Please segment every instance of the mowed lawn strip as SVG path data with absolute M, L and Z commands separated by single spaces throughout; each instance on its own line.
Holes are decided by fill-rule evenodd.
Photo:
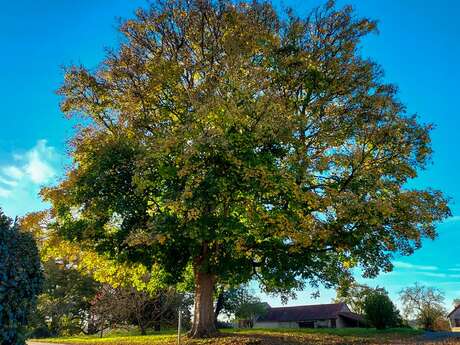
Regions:
M 338 344 L 342 345 L 349 344 L 404 344 L 418 343 L 423 332 L 411 329 L 391 329 L 380 331 L 373 329 L 362 329 L 357 328 L 353 329 L 240 329 L 236 330 L 230 329 L 221 330 L 220 336 L 216 338 L 196 340 L 187 339 L 184 333 L 183 344 L 234 345 L 275 345 L 290 344 L 294 345 L 309 344 Z M 37 342 L 63 344 L 82 344 L 127 345 L 131 344 L 136 345 L 157 345 L 175 344 L 177 339 L 177 335 L 170 331 L 159 334 L 152 334 L 144 336 L 124 334 L 114 334 L 105 336 L 101 338 L 94 336 L 64 337 L 32 340 Z
M 253 329 L 229 329 L 221 330 L 221 332 L 227 333 L 250 334 L 260 333 L 265 334 L 277 333 L 288 334 L 293 334 L 297 333 L 306 334 L 324 334 L 342 336 L 349 336 L 372 337 L 380 336 L 384 335 L 401 336 L 405 337 L 410 336 L 410 337 L 422 335 L 424 331 L 410 328 L 391 328 L 383 330 L 377 330 L 374 328 L 305 328 L 290 329 L 284 328 L 255 328 Z

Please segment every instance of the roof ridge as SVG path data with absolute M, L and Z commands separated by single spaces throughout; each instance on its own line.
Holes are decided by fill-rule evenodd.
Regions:
M 314 304 L 310 304 L 291 306 L 272 307 L 269 308 L 271 309 L 281 309 L 288 308 L 305 307 L 318 306 L 335 305 L 341 305 L 345 304 L 344 302 L 341 302 L 337 303 L 330 303 Z

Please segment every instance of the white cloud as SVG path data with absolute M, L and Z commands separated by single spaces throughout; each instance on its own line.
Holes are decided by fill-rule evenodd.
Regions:
M 0 177 L 0 185 L 14 186 L 16 186 L 18 184 L 17 181 L 4 178 Z
M 0 197 L 8 197 L 11 193 L 11 191 L 0 187 Z
M 27 162 L 24 168 L 25 172 L 34 183 L 39 184 L 48 182 L 53 177 L 56 175 L 56 172 L 48 161 L 53 159 L 55 155 L 55 151 L 53 147 L 47 146 L 46 140 L 40 140 L 35 147 L 26 154 L 26 158 Z
M 39 140 L 34 147 L 22 153 L 11 154 L 9 163 L 2 166 L 0 164 L 0 206 L 9 211 L 10 215 L 13 216 L 34 210 L 37 206 L 42 204 L 38 196 L 38 192 L 41 186 L 51 184 L 62 166 L 62 156 L 55 151 L 54 147 L 48 145 L 47 140 Z
M 19 168 L 15 166 L 7 166 L 1 169 L 3 174 L 7 177 L 12 179 L 15 180 L 21 179 L 24 175 L 24 172 Z
M 444 278 L 448 276 L 447 274 L 443 273 L 427 272 L 420 272 L 418 273 L 429 277 Z
M 427 271 L 431 271 L 438 270 L 438 268 L 437 266 L 429 265 L 418 265 L 400 261 L 394 261 L 393 264 L 395 268 L 406 269 L 418 270 Z

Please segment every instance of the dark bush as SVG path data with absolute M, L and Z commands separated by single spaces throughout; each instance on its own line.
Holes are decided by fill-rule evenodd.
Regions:
M 398 311 L 393 303 L 385 292 L 378 291 L 376 290 L 367 296 L 364 302 L 364 310 L 366 318 L 371 325 L 378 329 L 384 329 L 390 327 L 398 327 L 401 323 L 401 319 Z
M 0 208 L 0 344 L 5 345 L 15 345 L 24 344 L 25 332 L 25 327 L 27 323 L 30 312 L 36 301 L 36 296 L 41 290 L 43 278 L 37 247 L 35 241 L 31 235 L 20 230 L 18 224 L 3 214 Z

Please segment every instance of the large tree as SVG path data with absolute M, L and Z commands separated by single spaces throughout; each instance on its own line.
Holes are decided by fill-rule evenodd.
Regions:
M 52 202 L 55 226 L 63 236 L 118 260 L 153 266 L 169 284 L 181 281 L 186 270 L 193 271 L 195 283 L 195 305 L 191 336 L 206 336 L 214 333 L 213 290 L 216 284 L 236 285 L 256 277 L 267 292 L 287 293 L 311 284 L 336 285 L 350 277 L 350 269 L 359 265 L 366 276 L 376 276 L 381 270 L 390 271 L 392 253 L 412 254 L 424 237 L 435 238 L 435 223 L 450 214 L 445 200 L 439 191 L 410 189 L 405 182 L 415 177 L 430 157 L 429 125 L 421 125 L 416 117 L 407 115 L 394 86 L 383 82 L 381 68 L 358 53 L 361 39 L 376 29 L 375 21 L 357 18 L 350 7 L 337 10 L 332 2 L 301 19 L 291 12 L 281 15 L 268 3 L 255 1 L 248 3 L 219 0 L 169 0 L 138 11 L 136 18 L 123 23 L 120 28 L 123 38 L 118 48 L 108 52 L 106 59 L 94 71 L 80 66 L 69 67 L 60 94 L 64 113 L 82 117 L 81 127 L 71 143 L 72 166 L 60 185 L 43 191 L 44 198 Z

